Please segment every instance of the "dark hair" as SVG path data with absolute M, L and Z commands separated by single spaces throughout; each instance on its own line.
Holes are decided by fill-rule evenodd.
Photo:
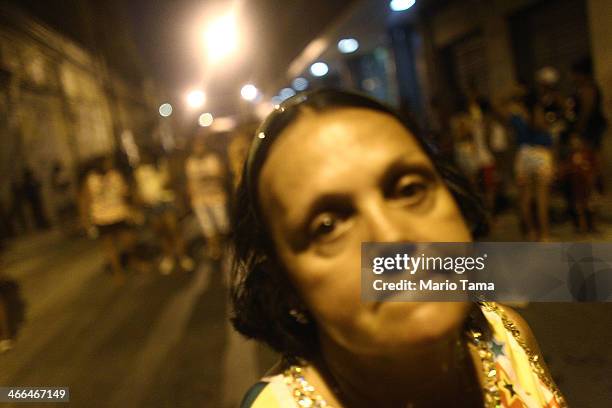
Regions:
M 323 89 L 294 96 L 274 110 L 257 130 L 244 168 L 242 180 L 238 187 L 232 215 L 233 239 L 233 249 L 232 282 L 230 292 L 233 308 L 232 322 L 237 331 L 248 337 L 262 341 L 286 357 L 311 357 L 318 349 L 317 327 L 310 318 L 308 323 L 299 323 L 288 311 L 301 305 L 295 289 L 275 256 L 275 249 L 259 208 L 257 189 L 259 175 L 272 144 L 292 122 L 299 117 L 301 109 L 305 107 L 320 112 L 344 108 L 364 108 L 390 115 L 410 131 L 429 158 L 456 201 L 474 236 L 478 236 L 486 231 L 486 217 L 481 200 L 474 192 L 468 180 L 442 159 L 441 155 L 422 135 L 410 119 L 402 117 L 389 107 L 367 96 L 356 93 L 330 89 Z

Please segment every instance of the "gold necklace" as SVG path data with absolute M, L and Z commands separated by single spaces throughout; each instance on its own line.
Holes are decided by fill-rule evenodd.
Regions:
M 486 339 L 483 331 L 472 328 L 468 330 L 468 339 L 477 349 L 480 359 L 485 383 L 483 388 L 484 408 L 502 408 L 498 383 L 498 375 L 495 365 L 494 354 L 492 350 L 492 343 L 490 339 Z M 539 361 L 539 357 L 526 343 L 522 337 L 518 328 L 496 304 L 491 302 L 480 302 L 480 306 L 499 315 L 505 328 L 510 332 L 517 342 L 523 349 L 528 357 L 532 370 L 553 394 L 561 408 L 566 408 L 567 405 L 560 391 L 546 373 Z M 283 376 L 285 384 L 289 387 L 295 402 L 302 408 L 332 408 L 310 383 L 306 380 L 303 374 L 303 365 L 293 365 L 284 371 Z
M 478 349 L 478 354 L 481 359 L 485 380 L 484 394 L 485 408 L 496 408 L 501 406 L 501 402 L 497 382 L 497 373 L 495 368 L 494 355 L 491 349 L 491 342 L 483 339 L 483 333 L 474 330 L 470 330 L 470 340 Z M 290 388 L 292 396 L 299 407 L 308 408 L 333 408 L 317 391 L 305 378 L 303 374 L 304 365 L 293 365 L 284 371 L 283 375 L 285 384 Z
M 315 387 L 310 384 L 303 376 L 303 367 L 298 365 L 293 365 L 284 371 L 283 376 L 285 384 L 290 388 L 292 396 L 299 407 L 308 408 L 333 408 L 332 406 L 328 405 L 324 398 L 316 391 Z

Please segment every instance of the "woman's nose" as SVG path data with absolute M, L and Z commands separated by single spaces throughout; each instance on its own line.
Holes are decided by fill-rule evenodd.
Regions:
M 414 241 L 414 237 L 410 237 L 409 229 L 402 220 L 398 213 L 398 209 L 394 209 L 387 205 L 380 199 L 375 202 L 371 203 L 364 208 L 364 218 L 367 224 L 369 236 L 368 239 L 372 242 L 409 242 Z

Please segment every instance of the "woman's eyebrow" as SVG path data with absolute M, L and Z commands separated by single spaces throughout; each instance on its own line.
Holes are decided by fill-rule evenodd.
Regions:
M 416 161 L 414 160 L 409 161 L 405 158 L 399 158 L 390 164 L 381 176 L 381 184 L 386 185 L 391 182 L 392 182 L 398 177 L 405 174 L 416 174 L 429 179 L 434 179 L 436 176 L 436 172 L 432 164 L 423 160 Z

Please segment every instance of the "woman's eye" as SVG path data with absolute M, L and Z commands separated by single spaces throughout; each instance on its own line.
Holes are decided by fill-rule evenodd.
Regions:
M 342 222 L 341 218 L 334 214 L 328 213 L 323 214 L 315 218 L 311 225 L 311 236 L 316 240 L 322 240 L 333 239 L 338 232 L 339 227 Z
M 397 199 L 408 200 L 410 204 L 415 204 L 421 201 L 426 196 L 428 188 L 428 183 L 420 177 L 406 176 L 399 179 L 394 189 L 393 196 Z

